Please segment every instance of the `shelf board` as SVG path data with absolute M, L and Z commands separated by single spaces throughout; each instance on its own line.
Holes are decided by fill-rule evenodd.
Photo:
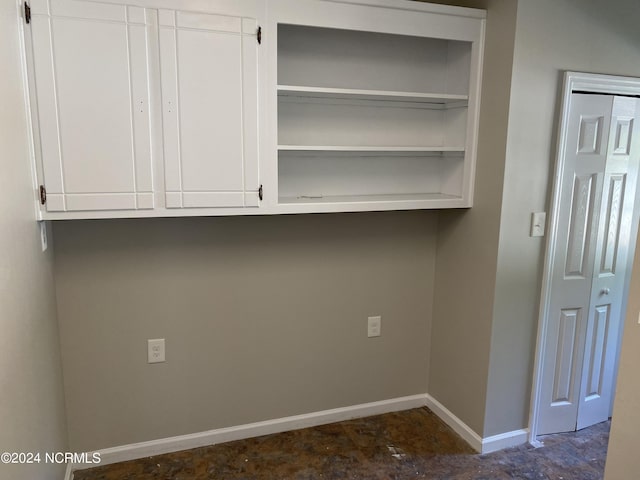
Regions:
M 461 95 L 394 91 L 374 90 L 318 87 L 278 85 L 278 95 L 289 97 L 323 98 L 344 99 L 379 101 L 387 101 L 441 105 L 466 104 L 468 101 L 468 95 Z
M 448 152 L 457 153 L 464 153 L 466 149 L 459 147 L 448 147 L 438 146 L 434 147 L 418 146 L 343 146 L 324 145 L 322 146 L 315 145 L 278 145 L 279 152 L 342 152 L 347 153 L 351 152 L 356 153 L 360 152 L 365 153 L 388 153 L 392 154 L 397 153 L 444 153 Z
M 416 193 L 414 194 L 388 194 L 366 195 L 321 196 L 279 197 L 279 203 L 291 205 L 298 204 L 329 204 L 334 203 L 338 204 L 345 203 L 381 203 L 404 202 L 436 201 L 441 200 L 460 200 L 460 196 L 437 193 Z

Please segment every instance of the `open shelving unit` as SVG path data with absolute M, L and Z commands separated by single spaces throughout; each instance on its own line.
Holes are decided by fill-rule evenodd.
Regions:
M 314 1 L 298 6 L 287 0 L 277 0 L 282 7 L 274 26 L 277 31 L 276 61 L 273 69 L 277 74 L 273 84 L 276 105 L 277 207 L 280 212 L 306 212 L 471 207 L 474 171 L 482 21 L 473 19 L 474 33 L 464 32 L 452 15 L 451 26 L 460 29 L 459 39 L 455 32 L 446 32 L 447 16 L 419 13 L 424 30 L 403 35 L 400 27 L 416 12 L 403 11 L 404 20 L 395 27 L 367 25 L 365 20 L 347 19 L 339 26 L 331 23 L 343 13 L 339 5 Z M 307 18 L 303 10 L 314 11 L 314 18 Z

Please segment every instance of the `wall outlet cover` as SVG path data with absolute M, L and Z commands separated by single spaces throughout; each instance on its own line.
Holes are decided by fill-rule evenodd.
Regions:
M 160 363 L 165 362 L 165 339 L 148 339 L 148 363 Z

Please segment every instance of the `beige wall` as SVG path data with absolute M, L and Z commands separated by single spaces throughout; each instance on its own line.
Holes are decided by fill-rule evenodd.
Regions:
M 42 253 L 34 209 L 34 193 L 31 176 L 19 50 L 18 13 L 16 0 L 5 0 L 0 3 L 0 99 L 0 253 L 0 452 L 40 452 L 43 457 L 45 452 L 66 451 L 66 438 L 60 357 L 56 317 L 51 255 Z M 65 466 L 42 463 L 38 465 L 12 465 L 0 464 L 0 478 L 18 480 L 61 479 Z
M 475 195 L 473 208 L 467 211 L 444 211 L 440 213 L 438 238 L 430 373 L 429 378 L 429 393 L 478 433 L 482 434 L 483 428 L 495 281 L 503 171 L 505 155 L 516 8 L 516 2 L 511 0 L 490 0 L 483 2 L 458 2 L 461 6 L 486 7 L 488 11 Z
M 75 449 L 96 449 L 426 392 L 436 238 L 436 214 L 432 212 L 393 212 L 382 213 L 213 218 L 81 221 L 55 223 L 55 271 L 71 447 Z M 166 338 L 167 363 L 147 365 L 146 339 Z M 369 315 L 382 315 L 382 337 L 368 340 L 365 326 Z
M 640 31 L 637 27 L 637 20 L 640 16 L 640 4 L 635 0 L 519 0 L 506 165 L 500 233 L 500 241 L 491 349 L 491 357 L 484 436 L 523 428 L 528 425 L 529 403 L 539 306 L 540 279 L 544 255 L 544 239 L 529 238 L 530 213 L 536 211 L 548 211 L 555 152 L 557 121 L 563 71 L 568 70 L 636 76 L 640 76 Z
M 637 322 L 640 315 L 640 254 L 637 253 L 634 261 L 621 355 L 619 373 L 605 473 L 605 480 L 627 480 L 633 475 L 640 470 L 640 457 L 637 450 L 640 421 L 638 410 L 640 403 L 640 377 L 638 373 L 638 365 L 640 361 L 640 327 Z M 640 252 L 640 236 L 636 248 L 636 252 Z

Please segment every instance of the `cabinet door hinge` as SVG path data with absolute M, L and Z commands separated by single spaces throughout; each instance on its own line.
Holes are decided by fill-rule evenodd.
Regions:
M 263 199 L 263 185 L 260 185 L 259 189 L 258 190 L 258 195 L 261 202 Z
M 45 205 L 47 196 L 46 189 L 44 186 L 45 185 L 40 185 L 39 188 L 39 197 L 41 205 Z
M 28 3 L 28 2 L 25 1 L 24 4 L 24 15 L 26 23 L 29 24 L 31 20 L 31 9 Z
M 258 26 L 257 33 L 257 40 L 258 44 L 261 44 L 262 42 L 262 27 L 260 26 Z

